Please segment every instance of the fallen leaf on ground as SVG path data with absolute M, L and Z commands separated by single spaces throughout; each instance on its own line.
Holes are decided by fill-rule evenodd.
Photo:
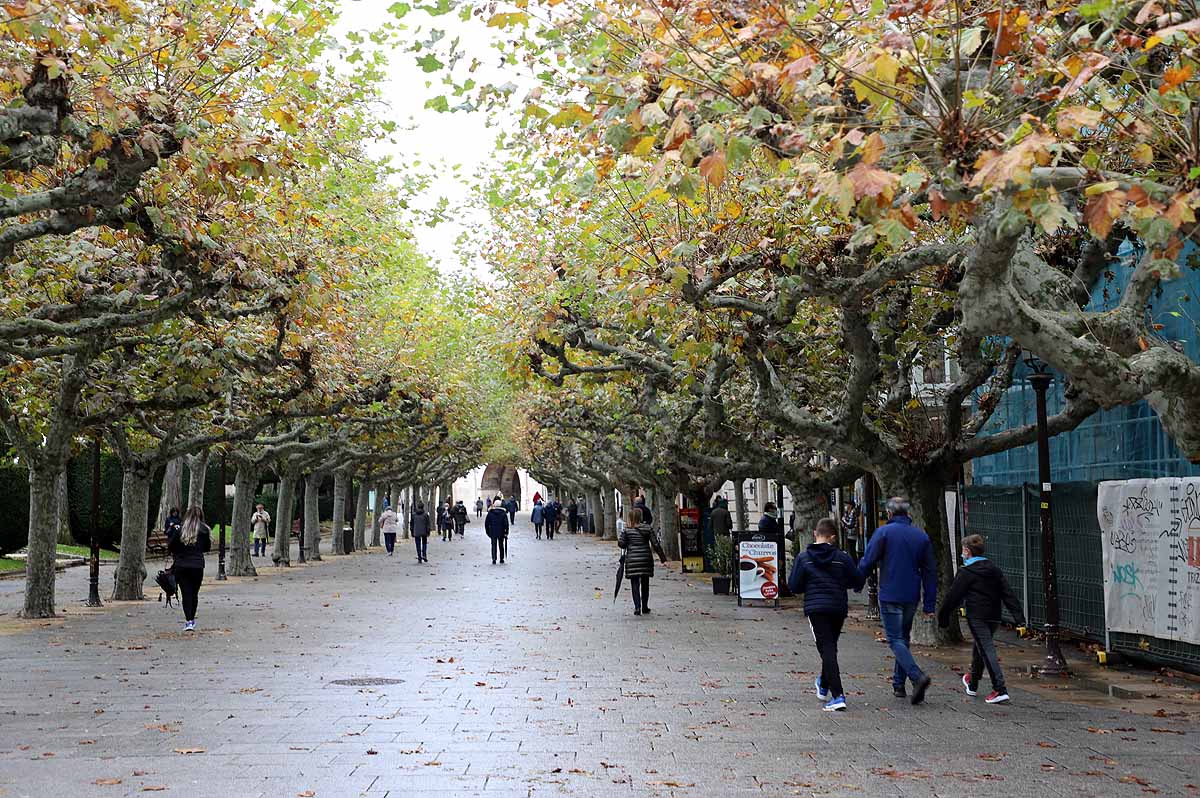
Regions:
M 141 791 L 148 792 L 164 791 L 167 789 L 166 785 L 150 785 L 141 787 Z
M 95 785 L 106 786 L 118 785 L 122 783 L 122 780 L 117 778 L 100 778 L 91 782 Z
M 979 759 L 987 761 L 1000 761 L 1007 755 L 1003 753 L 994 754 L 989 753 L 983 753 L 978 755 Z
M 315 792 L 311 790 L 307 790 L 296 794 L 298 798 L 315 798 Z
M 1155 733 L 1161 733 L 1170 734 L 1183 735 L 1186 733 L 1184 731 L 1180 730 L 1165 728 L 1152 728 L 1151 731 Z
M 186 755 L 206 753 L 206 748 L 174 748 L 174 752 L 179 754 Z

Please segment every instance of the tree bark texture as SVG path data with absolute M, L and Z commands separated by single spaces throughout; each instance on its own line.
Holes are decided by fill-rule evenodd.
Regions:
M 285 473 L 280 475 L 277 504 L 275 518 L 275 540 L 272 559 L 276 565 L 286 567 L 290 565 L 290 540 L 293 518 L 293 508 L 295 496 L 296 477 Z
M 384 498 L 383 488 L 384 488 L 383 482 L 373 485 L 375 495 L 373 504 L 371 541 L 370 544 L 373 547 L 378 547 L 382 545 L 381 540 L 381 532 L 380 517 L 383 512 Z
M 660 531 L 660 539 L 668 560 L 676 561 L 681 560 L 681 554 L 679 537 L 680 529 L 679 515 L 676 504 L 676 495 L 672 489 L 657 488 L 654 492 L 656 501 L 655 506 L 655 520 Z
M 258 482 L 258 475 L 252 467 L 245 465 L 239 465 L 235 478 L 235 494 L 233 516 L 231 527 L 232 537 L 226 534 L 229 541 L 228 560 L 228 575 L 240 577 L 256 576 L 257 574 L 251 559 L 251 521 L 254 510 L 254 492 Z
M 315 472 L 305 476 L 305 486 L 303 514 L 303 532 L 305 538 L 306 560 L 321 561 L 320 542 L 321 536 L 319 518 L 319 490 L 321 481 L 321 476 Z
M 31 467 L 29 478 L 30 495 L 29 516 L 29 534 L 26 565 L 26 586 L 22 616 L 26 618 L 47 618 L 55 616 L 55 582 L 56 528 L 55 483 L 61 467 L 55 465 L 48 467 Z
M 203 508 L 209 458 L 209 453 L 206 451 L 186 457 L 189 471 L 189 485 L 187 507 L 199 507 Z M 186 507 L 180 509 L 185 511 Z
M 736 524 L 736 531 L 748 531 L 749 523 L 745 493 L 745 487 L 743 479 L 734 481 Z
M 187 508 L 182 506 L 183 494 L 183 487 L 182 483 L 184 463 L 184 457 L 179 457 L 171 460 L 166 464 L 163 477 L 159 506 L 154 526 L 157 531 L 165 528 L 165 523 L 170 509 L 175 508 L 180 510 L 181 517 Z
M 406 540 L 410 539 L 409 523 L 411 519 L 411 514 L 415 500 L 415 486 L 407 486 L 401 490 L 400 496 L 404 505 L 403 520 L 401 533 L 402 539 Z
M 122 524 L 120 553 L 112 596 L 113 600 L 144 600 L 143 586 L 147 574 L 145 563 L 151 482 L 150 468 L 139 462 L 123 465 L 122 498 Z
M 601 490 L 604 512 L 604 540 L 617 540 L 617 517 L 615 503 L 615 488 L 611 485 L 607 485 Z
M 331 535 L 332 543 L 330 551 L 334 554 L 343 554 L 342 544 L 343 538 L 343 528 L 345 524 L 345 509 L 348 489 L 349 475 L 344 469 L 338 469 L 334 476 L 334 492 L 331 527 Z
M 72 545 L 74 542 L 70 526 L 70 514 L 68 480 L 67 471 L 65 467 L 59 474 L 56 480 L 55 491 L 56 519 L 56 540 L 59 545 Z
M 354 543 L 356 550 L 366 549 L 366 518 L 369 506 L 369 484 L 365 477 L 359 480 L 354 523 Z

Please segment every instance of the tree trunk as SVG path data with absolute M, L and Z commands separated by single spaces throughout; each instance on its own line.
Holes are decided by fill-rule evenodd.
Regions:
M 658 523 L 659 532 L 664 551 L 668 559 L 674 561 L 681 560 L 680 537 L 680 521 L 676 503 L 676 493 L 670 488 L 656 488 L 655 493 L 656 502 L 655 511 L 655 518 Z
M 144 600 L 143 587 L 146 576 L 145 559 L 151 478 L 150 470 L 143 463 L 136 462 L 123 465 L 122 498 L 122 524 L 120 554 L 112 597 L 113 600 Z
M 334 494 L 331 527 L 331 535 L 332 539 L 331 554 L 343 554 L 343 528 L 345 524 L 345 513 L 349 476 L 345 469 L 338 469 L 334 475 Z
M 591 522 L 591 528 L 592 534 L 602 534 L 603 528 L 603 523 L 602 508 L 600 508 L 599 495 L 598 491 L 589 488 L 586 493 L 588 512 Z
M 354 543 L 356 550 L 366 549 L 366 520 L 369 504 L 369 485 L 365 475 L 359 482 L 354 523 Z
M 254 510 L 254 492 L 258 482 L 258 473 L 249 465 L 239 465 L 235 477 L 235 498 L 231 528 L 232 534 L 228 554 L 228 576 L 248 577 L 257 575 L 251 556 L 251 520 Z
M 181 516 L 187 508 L 181 506 L 183 496 L 182 492 L 183 488 L 182 483 L 184 460 L 183 456 L 169 461 L 165 468 L 159 505 L 155 523 L 153 528 L 160 530 L 164 529 L 169 512 L 172 508 L 179 509 Z
M 381 530 L 380 517 L 383 512 L 384 499 L 383 490 L 383 482 L 373 485 L 375 494 L 373 506 L 373 511 L 371 541 L 370 546 L 377 547 L 381 546 Z
M 26 567 L 26 582 L 22 618 L 47 618 L 55 616 L 55 587 L 56 527 L 55 484 L 61 469 L 57 464 L 48 467 L 30 468 L 29 481 L 30 494 L 29 515 L 29 528 Z
M 209 453 L 206 451 L 186 457 L 189 471 L 189 486 L 187 507 L 198 507 L 203 508 L 209 458 Z
M 601 491 L 601 495 L 604 511 L 604 539 L 613 541 L 617 540 L 617 515 L 615 503 L 615 488 L 611 485 L 605 485 Z
M 74 541 L 71 531 L 70 522 L 69 490 L 67 469 L 64 467 L 57 477 L 55 487 L 56 540 L 59 545 L 72 545 Z
M 272 559 L 277 566 L 288 567 L 290 563 L 290 539 L 292 528 L 296 478 L 292 474 L 280 473 L 278 498 L 275 519 L 275 541 Z
M 401 489 L 400 495 L 404 505 L 403 520 L 401 532 L 402 539 L 406 540 L 410 539 L 410 532 L 409 525 L 415 500 L 415 486 L 408 486 Z
M 736 524 L 736 531 L 749 531 L 749 521 L 746 503 L 744 480 L 734 480 Z
M 303 512 L 303 532 L 305 539 L 306 559 L 310 561 L 321 561 L 320 551 L 319 490 L 321 482 L 321 476 L 316 473 L 310 473 L 305 478 L 305 492 Z

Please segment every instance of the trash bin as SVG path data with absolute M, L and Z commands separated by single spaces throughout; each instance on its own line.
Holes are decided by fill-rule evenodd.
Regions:
M 344 526 L 342 532 L 342 554 L 349 554 L 354 550 L 353 545 L 353 526 Z

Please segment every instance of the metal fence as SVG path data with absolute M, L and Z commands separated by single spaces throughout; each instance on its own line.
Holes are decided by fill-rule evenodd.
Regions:
M 1097 482 L 1056 483 L 1054 487 L 1053 512 L 1062 629 L 1076 636 L 1103 644 L 1106 640 L 1101 533 L 1096 516 Z M 965 489 L 964 519 L 966 533 L 983 535 L 987 540 L 989 557 L 1002 569 L 1022 601 L 1030 623 L 1036 626 L 1045 622 L 1042 574 L 1041 539 L 1037 485 L 1017 486 L 972 485 Z M 1138 635 L 1113 632 L 1107 638 L 1108 649 L 1133 654 L 1164 665 L 1200 669 L 1200 646 Z

